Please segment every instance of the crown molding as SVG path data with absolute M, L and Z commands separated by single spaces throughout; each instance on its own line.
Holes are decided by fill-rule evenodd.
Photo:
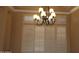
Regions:
M 70 10 L 70 14 L 71 14 L 79 9 L 79 6 L 78 6 L 74 7 L 74 8 Z
M 15 12 L 27 13 L 39 13 L 37 11 L 33 10 L 21 10 L 15 9 Z
M 68 12 L 54 12 L 57 14 L 71 14 Z
M 13 11 L 15 11 L 15 8 L 11 6 L 8 6 L 8 8 L 9 8 Z
M 38 11 L 32 10 L 17 10 L 16 8 L 15 12 L 27 13 L 33 14 L 38 13 Z M 57 14 L 69 14 L 69 12 L 54 12 Z
M 25 13 L 29 13 L 33 14 L 31 13 L 35 14 L 33 13 L 39 13 L 37 11 L 33 10 L 23 10 L 15 9 L 14 7 L 10 6 L 9 7 L 10 9 L 15 12 Z M 69 12 L 54 12 L 57 14 L 69 14 Z
M 39 13 L 37 11 L 33 10 L 23 10 L 15 9 L 14 7 L 10 6 L 8 6 L 11 10 L 15 12 L 26 13 L 32 13 L 30 14 L 35 13 Z M 54 12 L 57 14 L 71 14 L 77 10 L 79 9 L 79 6 L 75 7 L 74 8 L 69 11 L 71 12 Z

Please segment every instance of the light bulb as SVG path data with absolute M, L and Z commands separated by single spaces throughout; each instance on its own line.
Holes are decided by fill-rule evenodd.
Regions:
M 54 11 L 51 7 L 49 11 L 51 13 L 53 13 Z
M 37 14 L 33 15 L 33 19 L 37 19 L 37 15 L 35 15 Z
M 48 19 L 50 22 L 52 18 L 51 14 Z
M 41 14 L 41 16 L 46 16 L 46 14 L 44 10 Z
M 40 7 L 39 10 L 39 12 L 43 12 L 43 8 Z
M 37 15 L 35 15 L 37 14 L 33 15 L 33 19 L 37 19 Z
M 40 18 L 41 17 L 37 16 L 37 20 L 40 20 Z
M 56 15 L 54 11 L 52 14 L 51 12 L 51 16 L 56 17 Z

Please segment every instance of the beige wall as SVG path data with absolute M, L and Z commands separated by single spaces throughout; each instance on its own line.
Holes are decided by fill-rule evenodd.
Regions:
M 12 10 L 7 7 L 0 7 L 0 51 L 7 51 L 16 52 L 20 52 L 21 46 L 21 41 L 22 39 L 21 40 L 22 34 L 22 14 L 13 12 L 14 11 L 10 11 Z
M 23 25 L 23 28 L 22 39 L 21 52 L 34 52 L 34 46 L 33 48 L 34 44 L 34 40 L 35 37 L 34 33 L 35 35 L 34 31 L 35 33 L 34 27 L 36 26 L 32 25 Z
M 71 33 L 71 29 L 70 31 L 71 27 L 70 24 L 71 26 L 71 15 L 69 15 L 71 14 L 67 15 L 67 24 L 66 25 L 67 29 L 67 33 L 66 31 L 67 35 L 67 51 L 70 52 L 70 45 Z
M 70 23 L 71 29 L 70 28 L 71 33 L 70 31 L 71 35 L 71 39 L 70 42 L 71 52 L 79 52 L 79 8 L 78 10 L 71 14 L 71 25 Z
M 10 44 L 10 48 L 12 52 L 20 52 L 21 46 L 22 34 L 22 23 L 23 25 L 22 20 L 23 22 L 22 15 L 19 13 L 13 13 L 12 20 L 12 29 L 11 34 L 12 32 Z
M 0 51 L 7 50 L 8 51 L 9 50 L 9 46 L 10 36 L 11 22 L 11 18 L 10 17 L 12 16 L 8 14 L 12 11 L 7 7 L 0 7 Z
M 23 52 L 67 52 L 67 46 L 66 31 L 66 15 L 57 15 L 56 25 L 57 23 L 58 25 L 53 26 L 55 25 L 51 26 L 47 26 L 41 25 L 43 26 L 38 26 L 31 24 L 33 23 L 32 19 L 33 21 L 32 16 L 26 16 L 24 19 L 23 32 L 23 36 L 21 50 Z
M 5 15 L 5 11 L 3 7 L 0 7 L 0 50 L 2 51 L 3 50 L 4 40 L 5 27 L 5 20 L 6 22 Z
M 31 39 L 28 41 L 30 42 L 28 45 L 28 42 L 25 42 L 29 40 L 22 41 L 22 31 L 23 29 L 22 30 L 23 26 L 23 14 L 21 13 L 17 13 L 13 12 L 7 7 L 0 7 L 0 51 L 4 51 L 2 50 L 6 51 L 10 51 L 9 50 L 13 52 L 21 52 L 21 48 L 29 50 L 29 48 L 31 52 L 32 50 L 30 49 L 34 49 L 33 46 L 34 43 L 32 42 L 34 41 L 30 41 L 35 38 L 32 37 L 35 37 L 33 34 L 29 33 L 30 30 L 29 29 L 36 31 L 32 28 L 35 26 L 30 25 L 24 26 L 28 28 L 28 32 L 27 33 L 28 33 L 30 34 L 29 35 L 33 35 L 34 36 L 29 38 Z M 57 19 L 60 19 L 60 21 L 56 21 L 56 24 L 62 24 L 60 23 L 65 24 L 63 20 L 62 22 L 62 19 L 66 20 L 65 17 L 66 16 L 69 16 L 67 18 L 67 38 L 66 36 L 67 40 L 67 48 L 68 52 L 79 52 L 79 41 L 78 43 L 79 39 L 79 35 L 78 37 L 79 33 L 79 27 L 78 29 L 79 21 L 78 23 L 79 19 L 79 11 L 78 10 L 73 13 L 69 15 L 65 15 L 64 17 L 64 15 L 59 15 L 61 16 L 57 15 Z M 27 43 L 28 49 L 27 47 L 23 47 L 22 44 L 22 42 L 23 42 Z M 52 30 L 48 28 L 52 28 L 50 27 L 47 28 L 46 26 L 47 30 L 48 30 L 47 33 L 49 32 L 53 31 Z M 25 23 L 29 22 L 28 23 L 31 21 L 28 22 L 28 20 L 25 20 L 24 23 Z M 50 39 L 53 37 L 49 36 Z M 45 43 L 48 45 L 48 44 L 51 45 L 49 43 Z M 32 46 L 33 47 L 29 47 L 29 45 Z M 34 32 L 32 31 L 32 33 L 36 33 Z M 46 38 L 48 35 L 49 34 L 47 34 Z M 28 34 L 25 34 L 27 35 L 28 35 Z M 31 42 L 32 44 L 30 44 Z M 26 37 L 27 39 L 27 36 Z
M 10 51 L 10 46 L 11 34 L 12 22 L 12 13 L 13 13 L 7 6 L 6 8 L 6 12 L 7 10 L 6 17 L 6 21 L 5 32 L 4 45 L 4 51 Z M 5 7 L 4 6 L 4 8 L 5 8 Z
M 21 49 L 22 52 L 67 52 L 67 46 L 66 33 L 66 26 L 65 25 L 61 25 L 49 26 L 38 26 L 34 25 L 36 26 L 32 25 L 24 25 L 23 34 L 22 44 Z

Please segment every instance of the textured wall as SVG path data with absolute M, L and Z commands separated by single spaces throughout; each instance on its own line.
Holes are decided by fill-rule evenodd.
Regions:
M 23 23 L 22 18 L 22 14 L 21 13 L 17 13 L 13 12 L 7 7 L 0 7 L 0 51 L 9 51 L 16 52 L 20 52 L 21 47 L 21 43 L 22 37 L 21 39 L 22 35 L 22 25 Z
M 1 51 L 5 50 L 3 51 L 7 50 L 8 52 L 9 48 L 9 44 L 10 38 L 11 32 L 10 34 L 11 30 L 11 14 L 8 13 L 11 11 L 8 7 L 0 7 L 0 49 Z
M 67 34 L 66 32 L 67 36 L 67 52 L 70 52 L 70 45 L 71 33 L 71 15 L 69 15 L 71 14 L 67 15 L 67 25 L 66 23 L 67 27 L 66 25 L 67 29 Z
M 4 44 L 4 40 L 5 30 L 5 25 L 6 21 L 5 16 L 5 9 L 1 7 L 0 8 L 0 50 L 3 51 Z
M 65 25 L 61 25 L 49 26 L 38 26 L 34 25 L 36 26 L 32 25 L 24 25 L 23 34 L 22 44 L 21 51 L 24 52 L 67 52 L 67 46 L 66 33 L 66 26 Z
M 45 42 L 45 27 L 43 26 L 35 26 L 35 30 L 34 28 L 35 31 L 35 35 L 34 33 L 35 37 L 34 40 L 35 38 L 34 43 L 34 52 L 44 52 L 45 51 L 44 47 L 46 46 L 44 46 L 45 44 L 44 40 Z
M 34 46 L 33 48 L 34 44 L 34 40 L 35 36 L 34 34 L 35 30 L 34 29 L 34 25 L 24 25 L 23 27 L 23 31 L 22 35 L 23 33 L 22 37 L 23 36 L 22 40 L 21 51 L 24 52 L 33 52 L 34 50 Z
M 79 25 L 78 27 L 79 23 L 79 8 L 78 10 L 71 14 L 71 41 L 70 39 L 71 45 L 70 44 L 71 47 L 71 52 L 79 52 Z
M 13 14 L 11 10 L 10 9 L 6 7 L 6 22 L 5 26 L 6 24 L 5 29 L 5 36 L 4 40 L 5 38 L 4 43 L 4 50 L 6 51 L 10 51 L 10 46 L 11 34 L 12 22 L 12 14 Z M 5 7 L 4 6 L 4 8 L 5 8 Z
M 57 47 L 56 48 L 56 44 L 55 40 L 56 41 L 55 35 L 56 33 L 54 32 L 58 32 L 59 33 L 62 29 L 65 30 L 61 27 L 63 26 L 57 27 L 59 30 L 55 31 L 56 27 L 54 26 L 42 26 L 38 27 L 40 26 L 28 25 L 24 25 L 23 31 L 24 29 L 23 35 L 24 35 L 22 40 L 22 30 L 23 20 L 22 15 L 24 14 L 20 13 L 16 13 L 11 11 L 6 7 L 0 7 L 0 48 L 1 52 L 3 50 L 7 51 L 11 50 L 13 52 L 21 52 L 21 48 L 22 50 L 22 52 L 42 52 L 40 51 L 45 52 L 56 52 L 56 50 L 54 49 L 59 48 Z M 56 24 L 66 24 L 66 16 L 64 15 L 58 15 L 57 17 L 58 21 L 57 19 Z M 31 21 L 32 19 L 32 17 L 28 16 L 30 17 L 26 16 L 25 18 L 29 17 L 27 18 L 29 19 L 24 20 L 24 23 L 31 23 L 31 25 L 33 21 Z M 61 47 L 66 46 L 64 45 L 59 47 L 60 48 L 61 53 L 64 49 L 65 51 L 65 49 L 64 47 L 62 51 Z M 58 45 L 57 46 L 60 44 L 59 41 L 61 40 L 57 40 L 58 42 Z M 61 35 L 60 37 L 62 38 Z M 59 35 L 61 34 L 57 34 Z M 43 43 L 40 43 L 41 42 Z M 22 43 L 24 44 L 21 44 Z
M 22 15 L 19 13 L 13 13 L 12 20 L 12 28 L 11 33 L 12 33 L 11 37 L 10 46 L 10 50 L 13 52 L 20 52 L 21 48 L 21 44 L 22 36 L 22 26 L 23 22 L 22 19 Z
M 67 46 L 66 31 L 66 16 L 64 15 L 58 15 L 57 18 L 56 22 L 57 21 L 55 26 L 50 26 L 52 25 L 47 26 L 43 25 L 41 26 L 33 25 L 31 19 L 32 21 L 32 17 L 30 15 L 29 17 L 27 16 L 24 17 L 24 23 L 23 32 L 23 36 L 21 50 L 23 52 L 67 52 Z

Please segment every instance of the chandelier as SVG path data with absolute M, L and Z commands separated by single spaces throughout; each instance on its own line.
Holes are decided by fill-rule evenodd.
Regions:
M 39 9 L 39 14 L 37 15 L 38 14 L 33 15 L 33 17 L 35 24 L 41 25 L 44 24 L 48 25 L 49 24 L 54 24 L 56 20 L 56 15 L 53 9 L 51 7 L 50 10 L 48 6 L 48 11 L 44 11 L 44 10 L 41 6 Z

